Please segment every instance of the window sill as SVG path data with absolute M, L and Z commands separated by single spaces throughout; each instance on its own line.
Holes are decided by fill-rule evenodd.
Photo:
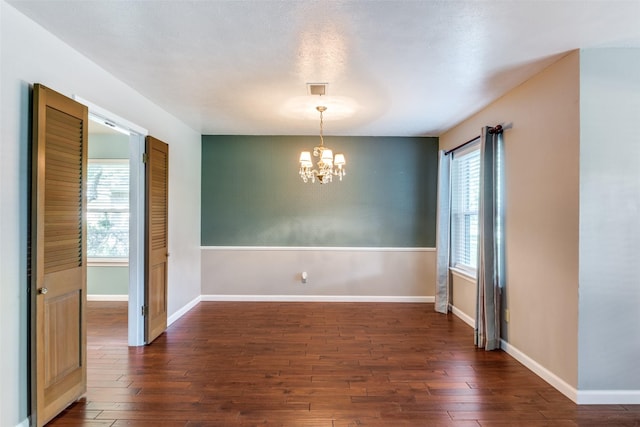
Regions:
M 87 267 L 128 267 L 129 263 L 127 258 L 89 258 L 87 261 Z
M 477 281 L 476 272 L 469 271 L 454 267 L 449 267 L 449 271 L 453 274 L 464 279 L 475 282 Z

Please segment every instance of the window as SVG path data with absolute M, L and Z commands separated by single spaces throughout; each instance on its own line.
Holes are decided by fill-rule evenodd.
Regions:
M 112 160 L 108 159 L 92 160 L 88 163 L 87 214 L 87 258 L 98 258 L 110 260 L 121 260 L 128 257 L 129 251 L 129 162 L 125 159 Z
M 453 154 L 451 174 L 451 266 L 475 274 L 477 266 L 478 222 L 480 167 L 480 156 L 479 143 L 474 143 L 469 147 Z

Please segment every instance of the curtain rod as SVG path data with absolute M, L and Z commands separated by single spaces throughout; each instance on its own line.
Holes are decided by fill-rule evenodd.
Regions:
M 480 138 L 481 136 L 479 135 L 475 137 L 453 148 L 449 150 L 445 151 L 444 155 L 447 155 L 468 145 L 474 142 Z
M 445 151 L 444 155 L 447 155 L 454 151 L 458 150 L 472 143 L 481 137 L 480 135 L 479 135 L 449 150 Z M 503 129 L 502 125 L 498 125 L 494 127 L 490 127 L 488 131 L 491 134 L 502 133 Z

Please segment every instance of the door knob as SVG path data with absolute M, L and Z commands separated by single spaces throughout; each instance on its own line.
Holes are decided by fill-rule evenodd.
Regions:
M 48 290 L 46 287 L 43 287 L 38 290 L 39 293 L 45 295 L 43 294 L 47 294 Z

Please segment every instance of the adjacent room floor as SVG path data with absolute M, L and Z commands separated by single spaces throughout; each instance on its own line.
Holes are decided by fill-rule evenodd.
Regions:
M 488 352 L 474 348 L 472 329 L 454 316 L 434 313 L 433 304 L 359 303 L 265 303 L 203 302 L 177 321 L 150 346 L 127 348 L 126 303 L 92 303 L 88 313 L 88 391 L 86 396 L 51 422 L 51 426 L 348 426 L 640 426 L 640 405 L 578 406 L 502 351 Z

